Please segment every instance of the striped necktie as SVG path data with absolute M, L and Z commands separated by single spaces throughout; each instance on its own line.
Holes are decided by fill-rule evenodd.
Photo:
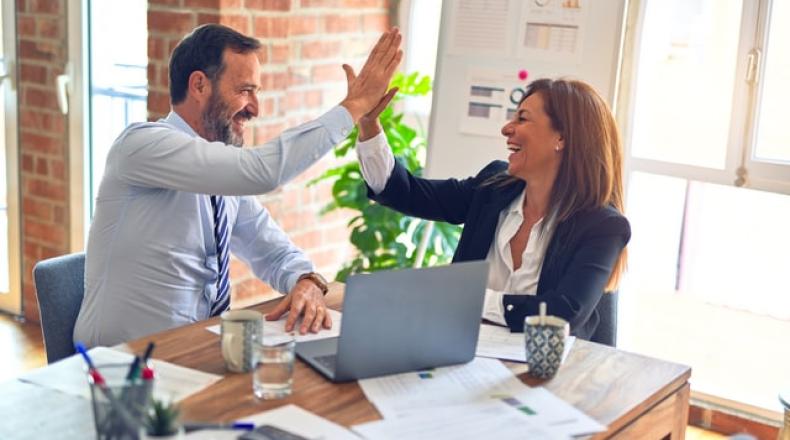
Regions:
M 218 270 L 217 291 L 215 303 L 211 307 L 211 316 L 217 316 L 229 308 L 230 300 L 229 267 L 229 241 L 226 214 L 224 200 L 223 196 L 217 196 L 211 195 L 210 199 L 214 214 L 214 234 L 217 248 Z

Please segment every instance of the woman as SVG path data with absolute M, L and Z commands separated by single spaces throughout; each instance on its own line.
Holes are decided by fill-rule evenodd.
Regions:
M 630 226 L 623 214 L 622 165 L 622 147 L 615 121 L 607 105 L 591 86 L 581 81 L 541 79 L 530 84 L 515 116 L 501 130 L 510 153 L 507 162 L 497 161 L 490 163 L 475 176 L 464 180 L 429 180 L 413 176 L 395 161 L 378 124 L 377 116 L 387 103 L 382 103 L 360 122 L 358 153 L 371 199 L 411 216 L 465 225 L 453 262 L 485 259 L 491 263 L 483 317 L 491 321 L 506 325 L 513 331 L 522 331 L 525 316 L 538 314 L 539 302 L 546 302 L 549 313 L 564 318 L 570 323 L 571 333 L 583 339 L 591 339 L 601 318 L 596 309 L 604 293 L 615 289 L 625 264 L 625 247 L 630 237 Z

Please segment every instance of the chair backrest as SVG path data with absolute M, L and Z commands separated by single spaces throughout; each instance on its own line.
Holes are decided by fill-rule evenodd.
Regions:
M 33 271 L 42 330 L 48 363 L 52 363 L 63 358 L 74 354 L 73 337 L 74 326 L 79 312 L 84 294 L 84 277 L 85 253 L 75 253 L 40 261 L 36 264 Z
M 604 293 L 596 308 L 599 314 L 600 321 L 598 326 L 589 340 L 614 347 L 616 346 L 617 326 L 618 300 L 619 295 L 616 291 L 609 293 Z

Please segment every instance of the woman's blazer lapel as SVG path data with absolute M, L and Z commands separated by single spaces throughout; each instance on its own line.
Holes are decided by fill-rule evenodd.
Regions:
M 508 207 L 513 200 L 520 195 L 524 187 L 524 182 L 518 181 L 503 187 L 494 186 L 481 188 L 481 193 L 471 205 L 469 215 L 465 223 L 463 233 L 453 260 L 457 262 L 464 261 L 481 260 L 486 258 L 496 231 L 500 212 Z

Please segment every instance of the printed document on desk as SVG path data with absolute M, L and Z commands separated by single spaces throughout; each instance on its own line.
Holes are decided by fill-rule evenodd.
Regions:
M 292 404 L 281 407 L 254 415 L 246 417 L 239 421 L 253 423 L 257 426 L 270 425 L 309 439 L 334 440 L 360 440 L 355 434 L 343 427 Z M 239 431 L 225 430 L 203 430 L 190 433 L 184 437 L 190 440 L 235 440 L 240 435 Z
M 11 380 L 0 384 L 0 412 L 3 416 L 3 423 L 0 423 L 0 439 L 37 440 L 44 438 L 56 438 L 60 440 L 81 440 L 92 437 L 95 428 L 91 404 L 89 400 L 55 391 L 47 388 L 17 380 Z
M 476 352 L 476 356 L 500 359 L 521 362 L 526 362 L 524 333 L 511 333 L 509 329 L 510 328 L 486 324 L 481 324 Z M 575 336 L 569 336 L 566 340 L 562 358 L 563 363 L 570 352 L 575 341 Z
M 154 397 L 167 401 L 172 400 L 179 401 L 207 387 L 223 377 L 183 367 L 164 361 L 151 359 L 155 374 Z M 21 376 L 20 380 L 63 392 L 67 394 L 75 395 L 90 399 L 90 394 L 84 361 L 81 356 L 77 354 L 42 368 L 34 370 Z M 131 364 L 134 356 L 128 353 L 104 347 L 97 347 L 87 351 L 100 372 L 102 364 Z
M 323 329 L 318 333 L 309 333 L 302 335 L 297 331 L 293 331 L 296 337 L 296 343 L 327 338 L 338 337 L 340 333 L 342 314 L 337 311 L 329 309 L 328 311 L 332 320 L 332 329 Z M 265 340 L 273 344 L 288 340 L 286 336 L 285 325 L 286 319 L 282 318 L 276 321 L 264 321 L 263 331 Z M 220 325 L 214 325 L 205 328 L 209 331 L 218 335 L 221 334 Z M 298 330 L 302 318 L 299 318 L 294 328 Z
M 468 364 L 361 380 L 359 384 L 366 396 L 376 407 L 385 419 L 415 416 L 422 412 L 455 405 L 479 403 L 488 400 L 499 400 L 529 415 L 534 425 L 550 432 L 554 435 L 581 435 L 605 430 L 604 426 L 543 388 L 531 388 L 524 384 L 497 359 L 476 358 Z
M 552 439 L 565 439 L 569 437 L 554 434 L 532 423 L 528 415 L 517 409 L 497 400 L 491 400 L 472 404 L 455 406 L 417 412 L 405 418 L 393 418 L 352 426 L 353 430 L 369 440 L 398 440 L 402 439 L 419 440 L 430 440 L 483 439 L 492 438 L 506 440 L 515 440 L 532 439 L 537 440 Z

